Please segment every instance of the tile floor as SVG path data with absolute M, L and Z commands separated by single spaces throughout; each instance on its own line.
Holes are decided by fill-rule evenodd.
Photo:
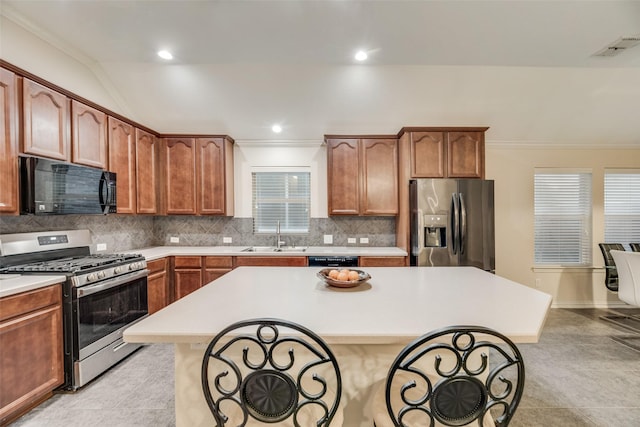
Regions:
M 551 309 L 539 343 L 519 345 L 526 363 L 526 383 L 524 396 L 511 424 L 512 427 L 545 426 L 608 426 L 615 427 L 640 426 L 640 352 L 612 340 L 610 336 L 625 336 L 633 333 L 628 330 L 599 319 L 603 310 L 586 310 Z M 122 427 L 139 426 L 173 426 L 173 347 L 169 345 L 150 345 L 142 349 L 92 383 L 74 394 L 58 394 L 14 423 L 13 427 L 104 426 Z

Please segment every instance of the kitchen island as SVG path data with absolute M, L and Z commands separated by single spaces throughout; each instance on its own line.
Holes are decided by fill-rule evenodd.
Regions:
M 472 267 L 430 267 L 366 268 L 372 279 L 358 287 L 345 289 L 329 287 L 315 275 L 321 268 L 240 267 L 127 329 L 124 334 L 124 341 L 140 343 L 175 343 L 176 423 L 178 427 L 211 425 L 213 420 L 201 391 L 200 368 L 203 354 L 208 342 L 219 331 L 233 322 L 255 317 L 275 317 L 297 322 L 311 329 L 325 339 L 336 355 L 343 375 L 343 395 L 341 407 L 344 411 L 344 426 L 372 426 L 368 405 L 374 385 L 383 380 L 391 363 L 401 348 L 415 338 L 429 331 L 450 325 L 480 325 L 496 329 L 518 343 L 538 342 L 552 296 Z

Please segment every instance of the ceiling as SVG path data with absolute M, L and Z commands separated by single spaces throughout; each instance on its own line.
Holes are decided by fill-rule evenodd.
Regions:
M 640 126 L 636 117 L 640 107 L 640 45 L 610 58 L 592 56 L 621 37 L 640 36 L 640 1 L 482 1 L 345 1 L 152 1 L 0 0 L 0 13 L 90 67 L 116 99 L 119 112 L 159 132 L 222 133 L 239 140 L 316 140 L 328 133 L 396 133 L 402 126 L 490 126 L 488 140 L 529 142 L 596 143 L 604 141 L 640 145 Z M 170 49 L 176 58 L 169 63 L 155 56 L 158 49 Z M 367 50 L 370 59 L 360 64 L 352 58 L 357 49 Z M 277 136 L 270 131 L 272 123 L 280 123 L 285 130 Z

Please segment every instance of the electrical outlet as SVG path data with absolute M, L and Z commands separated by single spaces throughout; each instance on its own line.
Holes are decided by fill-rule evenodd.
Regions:
M 179 237 L 171 236 L 170 239 L 170 243 L 179 243 Z
M 107 249 L 107 244 L 105 243 L 98 243 L 96 246 L 96 251 L 106 251 Z
M 369 239 L 366 237 L 361 237 L 360 240 L 360 244 L 367 244 L 369 243 Z
M 324 244 L 333 244 L 333 236 L 331 235 L 324 235 Z
M 351 237 L 347 239 L 347 243 L 350 244 L 356 244 L 356 238 L 351 238 Z
M 223 237 L 223 243 L 229 244 L 232 243 L 232 237 Z
M 538 278 L 536 278 L 535 281 L 535 286 L 536 288 L 540 288 L 541 280 Z

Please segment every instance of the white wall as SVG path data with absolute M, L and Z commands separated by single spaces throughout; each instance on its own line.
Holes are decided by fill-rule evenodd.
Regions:
M 495 180 L 496 236 L 496 273 L 520 283 L 539 289 L 552 295 L 555 306 L 574 307 L 619 305 L 619 301 L 615 293 L 607 291 L 604 282 L 603 260 L 597 244 L 604 241 L 604 168 L 640 168 L 640 149 L 598 149 L 543 147 L 520 147 L 516 144 L 507 145 L 489 143 L 486 148 L 486 178 Z M 592 253 L 593 265 L 598 268 L 534 268 L 534 170 L 538 167 L 581 168 L 591 170 L 593 194 L 592 231 L 593 242 Z
M 310 217 L 315 218 L 327 218 L 327 176 L 326 149 L 322 140 L 313 142 L 248 142 L 236 141 L 234 148 L 234 155 L 235 217 L 248 218 L 252 217 L 252 208 L 251 204 L 252 184 L 251 174 L 254 168 L 271 168 L 282 171 L 287 168 L 307 168 L 310 172 L 311 198 Z
M 66 52 L 52 45 L 33 33 L 26 30 L 0 14 L 0 58 L 29 72 L 108 109 L 136 121 L 136 117 L 125 107 L 125 103 L 119 99 L 108 76 L 104 75 L 99 67 L 93 65 L 90 60 L 86 59 L 82 61 L 75 59 L 82 56 L 77 52 Z

